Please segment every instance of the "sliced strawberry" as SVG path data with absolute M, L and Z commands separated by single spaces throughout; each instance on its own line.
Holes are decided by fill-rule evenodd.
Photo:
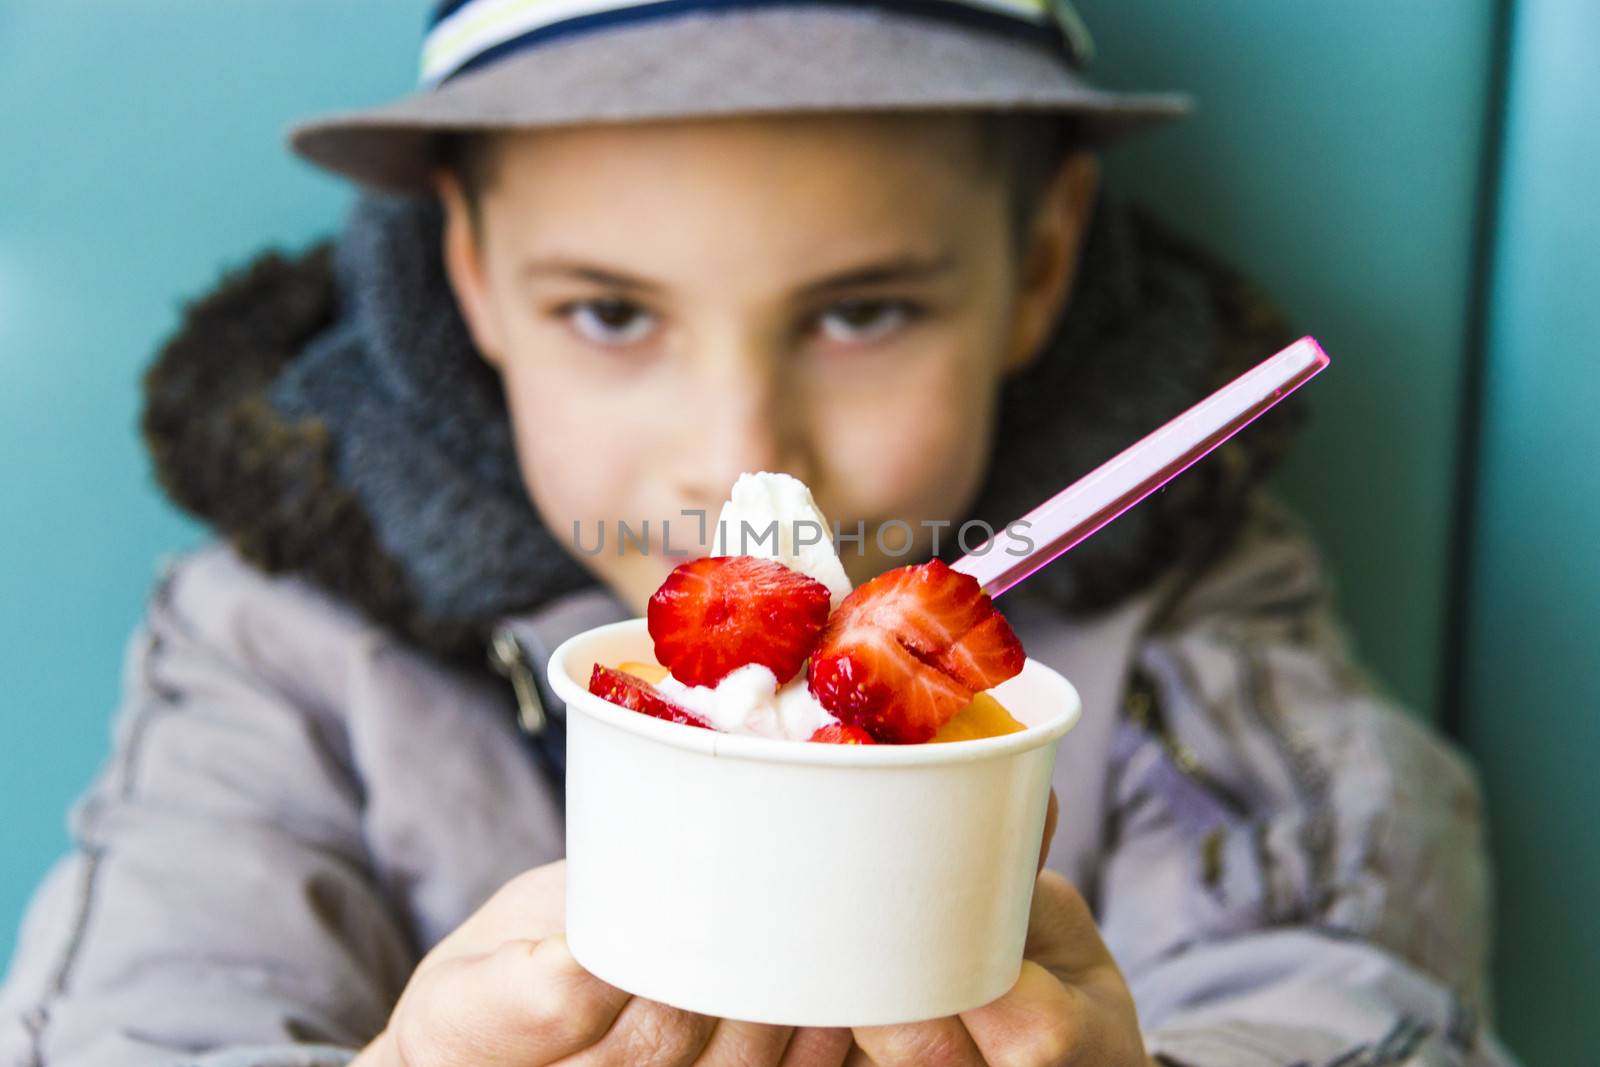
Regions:
M 597 664 L 593 668 L 588 686 L 589 692 L 617 705 L 656 718 L 706 729 L 714 729 L 708 721 L 664 697 L 646 681 L 630 674 Z
M 842 723 L 831 723 L 818 728 L 809 738 L 811 742 L 849 745 L 854 744 L 876 744 L 875 739 L 868 733 L 860 728 Z
M 892 569 L 853 591 L 832 615 L 813 654 L 809 672 L 809 689 L 824 706 L 845 723 L 861 727 L 880 742 L 920 743 L 928 740 L 979 691 L 992 687 L 1021 671 L 1025 657 L 1019 640 L 974 578 L 934 559 L 928 563 Z
M 647 618 L 656 657 L 679 681 L 692 686 L 713 686 L 734 669 L 757 662 L 771 670 L 780 685 L 794 677 L 812 651 L 829 614 L 830 596 L 827 586 L 776 561 L 748 556 L 720 556 L 691 560 L 676 567 L 649 600 Z

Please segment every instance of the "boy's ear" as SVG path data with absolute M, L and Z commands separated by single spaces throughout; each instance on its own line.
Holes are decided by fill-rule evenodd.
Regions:
M 485 277 L 476 223 L 465 192 L 454 173 L 441 167 L 433 176 L 433 183 L 445 215 L 442 250 L 447 277 L 461 313 L 476 347 L 485 360 L 498 370 L 503 367 L 504 345 Z
M 1070 300 L 1084 238 L 1099 186 L 1100 164 L 1097 156 L 1087 152 L 1074 152 L 1063 160 L 1042 192 L 1032 221 L 1026 233 L 1020 261 L 1018 301 L 1011 341 L 1003 368 L 1008 375 L 1022 370 L 1038 358 L 1049 335 Z

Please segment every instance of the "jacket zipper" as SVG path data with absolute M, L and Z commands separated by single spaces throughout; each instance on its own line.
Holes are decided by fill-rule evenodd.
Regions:
M 538 690 L 532 665 L 520 640 L 507 627 L 499 627 L 494 630 L 488 652 L 489 665 L 500 675 L 510 680 L 518 706 L 518 725 L 523 732 L 531 736 L 539 736 L 547 727 L 548 717 Z

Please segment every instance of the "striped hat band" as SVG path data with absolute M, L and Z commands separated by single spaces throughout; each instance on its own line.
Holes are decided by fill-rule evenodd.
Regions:
M 487 65 L 509 53 L 552 39 L 580 32 L 694 12 L 780 6 L 813 6 L 858 7 L 914 14 L 989 29 L 1031 39 L 1058 52 L 1070 66 L 1081 69 L 1092 55 L 1092 43 L 1084 26 L 1068 0 L 648 0 L 631 4 L 617 0 L 443 0 L 435 6 L 423 45 L 419 83 L 425 88 L 435 87 L 456 76 Z

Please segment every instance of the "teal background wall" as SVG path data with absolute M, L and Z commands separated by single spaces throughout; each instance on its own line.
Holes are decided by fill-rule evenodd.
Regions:
M 1600 65 L 1592 61 L 1599 8 L 1582 0 L 1518 0 L 1508 21 L 1495 0 L 1348 0 L 1336 6 L 1224 0 L 1199 5 L 1140 0 L 1078 0 L 1100 46 L 1099 77 L 1114 85 L 1192 89 L 1201 106 L 1190 122 L 1132 145 L 1109 160 L 1111 178 L 1248 267 L 1335 356 L 1313 391 L 1317 418 L 1281 483 L 1321 531 L 1358 644 L 1370 664 L 1419 715 L 1455 722 L 1483 764 L 1502 872 L 1499 990 L 1505 1032 L 1530 1064 L 1588 1062 L 1600 1034 L 1588 1004 L 1600 990 L 1600 922 L 1585 902 L 1600 873 L 1595 841 L 1596 676 L 1585 661 L 1600 623 L 1600 570 L 1587 548 L 1600 541 L 1600 507 L 1592 474 L 1600 375 L 1581 347 L 1598 326 Z M 383 99 L 409 86 L 425 0 L 233 0 L 227 5 L 165 0 L 88 7 L 37 0 L 0 0 L 0 322 L 0 480 L 9 494 L 0 530 L 0 678 L 0 958 L 32 885 L 66 845 L 62 814 L 105 755 L 123 648 L 160 556 L 201 536 L 154 492 L 135 429 L 138 376 L 188 296 L 265 244 L 300 245 L 337 225 L 349 193 L 294 162 L 280 148 L 281 129 L 296 116 Z M 1458 476 L 1466 470 L 1475 538 L 1456 528 Z M 1483 277 L 1494 299 L 1483 344 L 1473 334 Z M 1470 544 L 1466 585 L 1452 590 L 1452 551 Z M 1495 148 L 1504 99 L 1504 164 L 1484 172 Z
M 7 497 L 0 518 L 0 839 L 0 958 L 8 957 L 23 903 L 48 864 L 68 846 L 63 814 L 109 750 L 109 717 L 118 695 L 122 650 L 153 580 L 158 554 L 195 541 L 200 532 L 157 496 L 137 435 L 138 376 L 176 321 L 181 301 L 265 244 L 300 245 L 336 225 L 349 199 L 344 187 L 291 160 L 279 145 L 284 126 L 296 116 L 383 99 L 411 82 L 425 0 L 232 0 L 225 4 L 170 0 L 90 5 L 43 0 L 0 0 L 0 265 L 0 479 Z
M 1286 494 L 1317 528 L 1335 569 L 1344 610 L 1364 657 L 1415 711 L 1432 719 L 1437 713 L 1462 370 L 1477 233 L 1478 180 L 1495 47 L 1491 0 L 1455 0 L 1451 3 L 1352 0 L 1316 5 L 1230 0 L 1185 5 L 1153 0 L 1078 0 L 1099 47 L 1098 74 L 1112 86 L 1186 88 L 1198 98 L 1188 121 L 1118 152 L 1107 167 L 1112 178 L 1248 268 L 1279 299 L 1301 327 L 1321 339 L 1334 363 L 1308 396 L 1317 416 L 1280 479 Z
M 1514 6 L 1503 156 L 1484 385 L 1462 698 L 1464 736 L 1482 763 L 1500 866 L 1499 994 L 1508 1033 L 1540 1064 L 1596 1063 L 1600 1029 L 1594 1008 L 1600 988 L 1600 925 L 1594 900 L 1600 880 L 1600 785 L 1600 500 L 1600 68 L 1600 6 L 1586 0 L 1527 0 Z

